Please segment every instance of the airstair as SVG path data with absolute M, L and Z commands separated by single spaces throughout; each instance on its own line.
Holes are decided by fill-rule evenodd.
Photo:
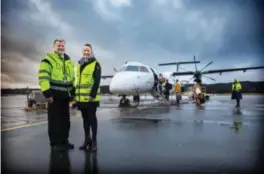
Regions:
M 156 100 L 161 101 L 165 103 L 170 104 L 169 101 L 166 100 L 164 96 L 165 95 L 160 94 L 159 92 L 154 89 L 151 91 L 151 94 Z

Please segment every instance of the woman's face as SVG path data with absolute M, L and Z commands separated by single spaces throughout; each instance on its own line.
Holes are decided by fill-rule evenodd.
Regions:
M 87 46 L 86 45 L 83 49 L 83 57 L 85 58 L 89 58 L 87 57 L 92 56 L 92 52 L 91 47 Z

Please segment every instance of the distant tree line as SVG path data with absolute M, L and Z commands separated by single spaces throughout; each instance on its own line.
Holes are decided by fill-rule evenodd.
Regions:
M 231 93 L 232 87 L 232 83 L 217 83 L 215 84 L 204 84 L 208 93 L 214 93 L 218 94 L 225 93 Z M 244 82 L 240 82 L 243 88 L 243 93 L 259 93 L 264 94 L 264 81 L 262 82 L 258 82 L 242 81 Z M 17 94 L 27 94 L 29 91 L 34 90 L 40 90 L 38 89 L 32 89 L 24 88 L 20 88 L 18 89 L 1 89 L 2 95 Z M 109 87 L 110 86 L 101 86 L 101 93 L 104 94 L 110 94 Z M 187 84 L 186 87 L 192 86 L 194 84 Z

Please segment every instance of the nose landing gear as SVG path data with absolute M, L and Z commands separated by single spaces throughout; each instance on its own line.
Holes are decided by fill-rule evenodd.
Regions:
M 119 107 L 130 107 L 131 106 L 130 101 L 130 100 L 126 98 L 126 95 L 122 95 L 122 98 L 120 100 Z

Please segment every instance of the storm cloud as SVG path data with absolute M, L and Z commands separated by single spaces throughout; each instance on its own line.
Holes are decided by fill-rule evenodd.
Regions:
M 157 63 L 176 61 L 192 60 L 194 55 L 205 64 L 211 61 L 215 61 L 209 69 L 222 68 L 232 68 L 238 65 L 247 65 L 254 66 L 260 64 L 263 53 L 260 48 L 259 29 L 259 15 L 256 10 L 253 0 L 219 0 L 215 1 L 205 0 L 153 0 L 140 1 L 132 0 L 81 0 L 77 1 L 65 0 L 52 1 L 48 0 L 10 0 L 3 3 L 4 8 L 2 16 L 2 86 L 25 87 L 22 85 L 38 86 L 37 77 L 38 65 L 45 53 L 52 50 L 52 41 L 59 36 L 65 39 L 68 53 L 76 63 L 80 59 L 82 46 L 86 43 L 92 43 L 97 58 L 101 62 L 104 75 L 113 75 L 113 67 L 118 67 L 126 61 L 139 61 L 149 65 L 160 71 L 174 71 L 176 67 L 157 67 Z M 238 77 L 242 80 L 261 80 L 260 71 L 230 73 L 228 76 L 214 76 L 220 82 L 231 81 L 234 77 Z M 182 67 L 193 70 L 194 65 Z M 107 85 L 109 80 L 102 82 Z M 190 77 L 180 77 L 185 80 Z M 205 65 L 199 65 L 200 69 Z

